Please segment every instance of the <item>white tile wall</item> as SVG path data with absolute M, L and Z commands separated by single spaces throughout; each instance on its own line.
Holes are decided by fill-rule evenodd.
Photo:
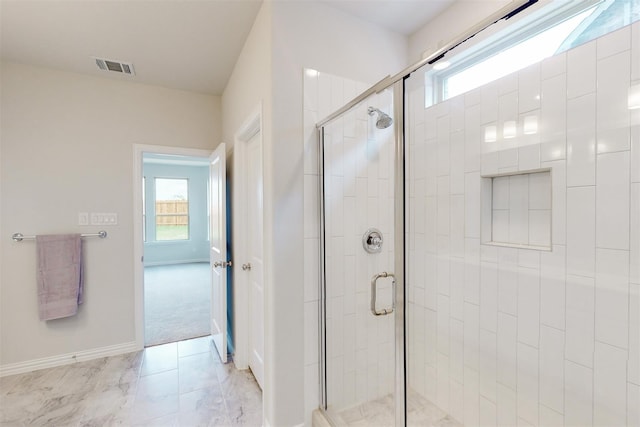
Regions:
M 567 136 L 567 187 L 595 185 L 596 159 L 596 152 L 595 148 L 596 138 L 596 96 L 594 92 L 568 101 Z
M 595 340 L 628 349 L 629 315 L 629 278 L 628 274 L 629 258 L 629 251 L 602 249 L 598 248 L 596 256 L 595 327 Z
M 631 47 L 631 26 L 626 26 L 607 35 L 607 37 L 602 37 L 596 40 L 597 46 L 597 57 L 599 60 L 618 53 L 628 51 Z
M 565 330 L 566 302 L 566 247 L 555 244 L 551 252 L 541 253 L 540 286 L 540 323 L 561 330 Z
M 542 61 L 541 66 L 541 79 L 547 79 L 551 77 L 555 76 L 559 74 L 565 74 L 567 67 L 567 62 L 566 53 L 560 53 L 562 54 L 555 55 Z
M 566 191 L 567 216 L 570 220 L 567 223 L 566 239 L 567 241 L 567 273 L 579 276 L 593 277 L 595 272 L 595 235 L 596 231 L 595 204 L 596 191 L 594 186 L 586 187 L 568 187 Z
M 499 248 L 498 253 L 498 312 L 509 314 L 513 316 L 517 316 L 518 308 L 518 298 L 517 294 L 518 284 L 518 267 L 517 250 L 512 248 Z
M 565 358 L 585 366 L 593 367 L 593 357 L 595 326 L 595 282 L 593 278 L 569 275 L 566 276 L 566 329 Z
M 498 318 L 497 347 L 497 363 L 499 367 L 497 374 L 497 382 L 502 385 L 510 388 L 513 390 L 517 390 L 517 317 L 503 313 L 499 313 Z
M 632 426 L 640 425 L 640 386 L 628 382 L 627 397 L 628 401 L 627 406 L 627 425 Z
M 629 327 L 629 356 L 628 377 L 628 381 L 637 385 L 640 385 L 640 285 L 630 284 Z
M 540 100 L 541 64 L 537 64 L 523 70 L 518 73 L 518 83 L 519 83 L 517 95 L 518 95 L 518 109 L 519 113 L 531 112 L 540 108 Z
M 590 93 L 596 92 L 596 76 L 597 68 L 596 47 L 597 41 L 592 41 L 567 52 L 567 95 L 569 99 L 581 96 Z
M 596 342 L 594 357 L 594 379 L 593 384 L 594 394 L 593 423 L 597 426 L 622 426 L 626 424 L 627 391 L 626 372 L 626 365 L 628 354 L 625 350 L 605 344 Z
M 631 63 L 632 67 L 631 76 L 632 81 L 636 81 L 640 80 L 640 23 L 636 21 L 636 23 L 632 25 L 631 44 Z
M 628 150 L 630 146 L 629 113 L 627 99 L 630 82 L 630 50 L 619 53 L 599 60 L 597 66 L 597 149 L 598 153 Z M 605 39 L 613 37 L 616 33 L 605 37 Z
M 564 347 L 565 335 L 563 331 L 543 325 L 540 329 L 540 347 L 539 362 L 540 376 L 539 380 L 540 388 L 540 403 L 560 414 L 564 412 L 564 395 L 563 391 L 564 371 Z
M 567 80 L 565 75 L 561 74 L 545 80 L 541 81 L 541 103 L 540 122 L 539 126 L 540 132 L 540 138 L 542 143 L 541 150 L 541 161 L 551 161 L 565 158 L 566 150 L 566 107 L 567 103 L 565 94 L 567 91 Z
M 497 389 L 498 389 L 497 396 L 497 425 L 500 426 L 508 427 L 517 425 L 517 396 L 516 391 L 508 387 L 498 384 Z
M 479 425 L 486 426 L 497 426 L 497 410 L 496 405 L 494 402 L 483 397 L 480 398 L 479 415 Z
M 564 393 L 565 397 L 564 420 L 566 426 L 593 426 L 593 370 L 565 359 L 565 364 Z
M 517 401 L 518 417 L 533 425 L 538 425 L 539 376 L 539 368 L 538 364 L 539 354 L 539 349 L 520 343 L 518 345 L 518 388 Z
M 630 200 L 629 196 L 630 182 L 629 162 L 630 158 L 628 150 L 614 153 L 597 155 L 597 165 L 598 171 L 596 191 L 596 246 L 601 248 L 629 250 L 629 206 Z
M 518 341 L 537 348 L 539 344 L 539 331 L 540 327 L 539 314 L 540 310 L 539 306 L 540 296 L 540 277 L 539 270 L 521 267 L 518 267 Z
M 564 418 L 562 414 L 555 411 L 541 404 L 539 408 L 539 424 L 543 426 L 547 426 L 551 427 L 560 426 L 564 425 Z
M 445 161 L 446 167 L 425 163 L 420 175 L 410 172 L 409 185 L 421 189 L 420 176 L 432 176 L 432 196 L 426 196 L 426 230 L 433 229 L 434 243 L 423 242 L 430 250 L 422 255 L 416 252 L 408 271 L 435 263 L 436 274 L 424 275 L 424 290 L 435 280 L 438 288 L 430 294 L 424 293 L 423 308 L 429 307 L 435 325 L 431 331 L 415 329 L 412 336 L 423 336 L 420 346 L 409 346 L 412 351 L 424 350 L 434 362 L 424 362 L 434 373 L 417 380 L 410 369 L 409 382 L 424 385 L 435 377 L 437 391 L 431 396 L 446 405 L 465 425 L 637 425 L 640 381 L 639 319 L 640 267 L 640 192 L 634 122 L 622 104 L 623 94 L 631 84 L 639 42 L 631 39 L 640 32 L 638 23 L 632 28 L 611 34 L 530 68 L 486 86 L 465 97 L 463 144 L 445 150 L 443 142 L 463 137 L 442 134 L 445 124 L 460 122 L 459 101 L 455 107 L 448 101 L 425 111 L 425 126 L 432 119 L 434 145 L 425 145 L 432 157 Z M 493 239 L 531 243 L 541 236 L 536 227 L 550 222 L 549 252 L 484 245 L 487 224 L 479 220 L 481 210 L 492 219 Z M 498 174 L 515 165 L 511 172 L 523 171 L 522 164 L 551 169 L 549 176 L 517 176 L 493 178 L 493 195 L 479 176 Z M 538 136 L 522 135 L 523 114 L 538 114 Z M 516 139 L 501 140 L 503 121 L 515 119 L 519 123 Z M 451 190 L 457 163 L 464 166 L 464 194 Z M 511 213 L 519 210 L 527 219 L 527 233 L 513 224 Z M 484 143 L 485 126 L 496 126 L 496 142 Z M 464 230 L 464 256 L 458 258 L 460 236 L 452 237 L 462 223 Z M 464 388 L 463 409 L 451 401 L 460 386 Z M 453 206 L 464 206 L 464 222 L 460 220 Z M 521 163 L 523 152 L 534 158 Z M 421 233 L 410 225 L 409 235 Z M 463 281 L 462 309 L 459 283 Z M 537 215 L 548 208 L 548 217 Z M 443 399 L 441 388 L 450 392 Z M 526 177 L 526 185 L 517 185 Z

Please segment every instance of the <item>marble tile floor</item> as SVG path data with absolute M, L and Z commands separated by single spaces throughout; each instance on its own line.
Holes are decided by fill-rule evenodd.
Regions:
M 337 424 L 342 426 L 365 427 L 386 427 L 395 425 L 395 402 L 392 395 L 387 395 L 383 397 L 340 411 L 337 416 Z M 409 390 L 407 394 L 407 425 L 411 427 L 463 427 L 460 423 L 427 399 L 413 390 Z
M 105 358 L 0 378 L 0 427 L 35 426 L 74 427 L 86 426 L 262 426 L 262 393 L 250 371 L 237 371 L 232 363 L 222 364 L 209 336 L 147 348 L 143 351 Z

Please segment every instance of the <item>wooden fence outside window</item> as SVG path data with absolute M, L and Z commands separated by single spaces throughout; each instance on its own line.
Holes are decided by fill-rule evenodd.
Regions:
M 156 225 L 188 225 L 189 219 L 188 217 L 189 211 L 188 201 L 184 200 L 160 200 L 156 202 Z

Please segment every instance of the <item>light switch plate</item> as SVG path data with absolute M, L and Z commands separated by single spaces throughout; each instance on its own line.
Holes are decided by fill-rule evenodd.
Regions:
M 117 225 L 118 222 L 117 213 L 91 213 L 90 217 L 91 225 Z
M 78 215 L 78 225 L 83 226 L 89 225 L 89 213 L 85 212 L 79 212 Z

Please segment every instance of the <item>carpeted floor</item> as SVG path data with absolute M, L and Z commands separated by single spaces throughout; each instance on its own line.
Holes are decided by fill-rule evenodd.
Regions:
M 183 340 L 208 335 L 210 334 L 210 309 L 211 303 L 210 272 L 208 263 L 194 263 L 162 266 L 145 267 L 144 278 L 145 334 L 145 345 L 150 346 Z

